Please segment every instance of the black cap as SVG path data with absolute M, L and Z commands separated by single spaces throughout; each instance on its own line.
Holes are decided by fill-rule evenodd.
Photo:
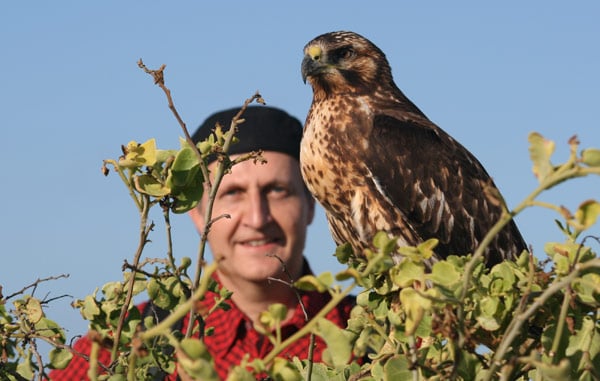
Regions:
M 285 153 L 299 160 L 300 144 L 302 133 L 302 125 L 298 119 L 277 108 L 265 106 L 253 106 L 247 108 L 241 117 L 245 121 L 237 126 L 238 130 L 235 136 L 240 140 L 236 143 L 231 145 L 228 154 L 235 154 L 246 153 L 259 150 Z M 206 139 L 215 129 L 216 123 L 220 124 L 224 132 L 229 130 L 233 117 L 240 111 L 239 107 L 218 112 L 208 117 L 200 126 L 192 136 L 192 140 L 196 143 Z M 209 162 L 214 161 L 215 157 L 210 157 Z

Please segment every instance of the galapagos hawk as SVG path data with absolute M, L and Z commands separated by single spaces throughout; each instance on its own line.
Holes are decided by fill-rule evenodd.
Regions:
M 333 237 L 337 244 L 350 243 L 355 253 L 360 254 L 366 248 L 371 247 L 374 234 L 382 230 L 399 237 L 399 244 L 415 246 L 431 237 L 440 240 L 435 250 L 436 260 L 452 254 L 462 255 L 473 253 L 485 235 L 501 216 L 504 203 L 492 180 L 478 160 L 464 147 L 426 117 L 402 92 L 394 83 L 389 64 L 384 54 L 376 45 L 356 33 L 342 31 L 319 35 L 305 46 L 301 69 L 303 80 L 309 82 L 313 90 L 313 100 L 304 127 L 300 157 L 302 174 L 310 191 L 324 207 Z M 486 263 L 491 266 L 505 259 L 513 259 L 526 249 L 526 245 L 514 222 L 510 222 L 495 238 L 485 253 Z

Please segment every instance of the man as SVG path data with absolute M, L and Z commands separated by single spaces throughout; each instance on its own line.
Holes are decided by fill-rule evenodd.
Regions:
M 261 149 L 267 162 L 263 165 L 250 160 L 237 164 L 223 179 L 216 195 L 212 217 L 228 214 L 230 218 L 222 218 L 212 224 L 208 237 L 209 246 L 218 267 L 215 278 L 222 286 L 233 292 L 230 302 L 231 309 L 227 311 L 219 309 L 207 316 L 205 323 L 206 327 L 214 327 L 214 334 L 203 339 L 214 360 L 218 375 L 224 380 L 232 366 L 239 364 L 243 356 L 248 355 L 251 359 L 264 357 L 272 348 L 270 341 L 256 330 L 260 313 L 274 303 L 287 305 L 288 313 L 282 328 L 283 339 L 290 336 L 305 324 L 305 317 L 294 290 L 283 283 L 268 279 L 275 278 L 288 282 L 311 272 L 303 254 L 307 228 L 314 216 L 314 200 L 303 183 L 298 160 L 302 128 L 301 123 L 283 111 L 275 108 L 259 106 L 248 108 L 243 115 L 245 122 L 239 125 L 237 135 L 239 142 L 232 145 L 229 153 L 232 157 Z M 206 139 L 218 122 L 226 130 L 239 109 L 235 108 L 214 114 L 203 123 L 193 136 L 195 142 Z M 85 379 L 89 364 L 76 355 L 67 369 L 50 373 L 51 380 Z M 328 295 L 314 292 L 301 293 L 302 302 L 311 318 L 330 300 Z M 348 297 L 326 317 L 341 327 L 345 327 L 353 301 Z M 305 336 L 288 347 L 280 356 L 290 358 L 297 356 L 302 359 L 308 358 L 309 337 Z M 207 225 L 204 216 L 207 200 L 206 194 L 198 207 L 188 213 L 201 234 Z M 319 361 L 326 345 L 317 337 L 313 360 Z M 88 354 L 90 345 L 89 340 L 83 337 L 75 345 L 75 349 Z M 209 310 L 214 302 L 210 295 L 203 300 L 202 310 Z M 106 365 L 111 357 L 105 350 L 98 359 Z M 212 158 L 208 169 L 213 171 L 217 164 Z M 147 304 L 139 308 L 146 312 Z M 182 329 L 188 326 L 185 318 Z M 280 260 L 285 264 L 285 273 Z

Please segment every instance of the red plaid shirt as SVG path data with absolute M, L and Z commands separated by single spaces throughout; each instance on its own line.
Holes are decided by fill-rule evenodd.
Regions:
M 205 336 L 204 341 L 213 358 L 218 375 L 224 380 L 232 367 L 239 364 L 244 355 L 249 354 L 251 360 L 255 358 L 262 358 L 269 353 L 273 346 L 267 338 L 255 330 L 251 321 L 237 307 L 233 302 L 229 301 L 231 309 L 227 311 L 219 309 L 210 314 L 205 321 L 206 327 L 214 327 L 214 333 L 210 336 Z M 65 370 L 53 370 L 49 375 L 51 380 L 87 380 L 88 362 L 79 356 L 75 355 Z M 330 295 L 316 292 L 303 292 L 301 297 L 309 317 L 315 316 L 330 300 Z M 327 314 L 326 318 L 345 329 L 353 303 L 353 299 L 349 297 L 342 301 L 339 305 Z M 279 356 L 290 359 L 295 356 L 305 360 L 308 356 L 309 340 L 308 334 L 287 347 Z M 282 339 L 284 340 L 305 325 L 304 315 L 299 303 L 293 315 L 282 328 Z M 74 350 L 89 355 L 91 347 L 91 342 L 87 337 L 83 337 L 74 343 Z M 325 343 L 317 336 L 315 340 L 315 347 L 313 357 L 315 362 L 321 361 L 322 354 L 325 348 Z M 102 349 L 97 360 L 104 365 L 110 364 L 110 351 Z M 210 292 L 202 302 L 202 308 L 209 309 L 215 304 L 213 296 Z M 177 373 L 167 376 L 167 380 L 177 380 Z M 188 323 L 187 315 L 183 323 L 184 333 Z M 147 303 L 137 306 L 142 311 Z

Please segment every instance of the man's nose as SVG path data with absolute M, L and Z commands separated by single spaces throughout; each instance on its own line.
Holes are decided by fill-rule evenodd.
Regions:
M 270 212 L 270 206 L 268 201 L 265 195 L 259 194 L 254 194 L 249 197 L 245 215 L 244 220 L 245 224 L 254 228 L 260 228 L 264 226 L 268 223 L 272 221 L 272 216 Z

